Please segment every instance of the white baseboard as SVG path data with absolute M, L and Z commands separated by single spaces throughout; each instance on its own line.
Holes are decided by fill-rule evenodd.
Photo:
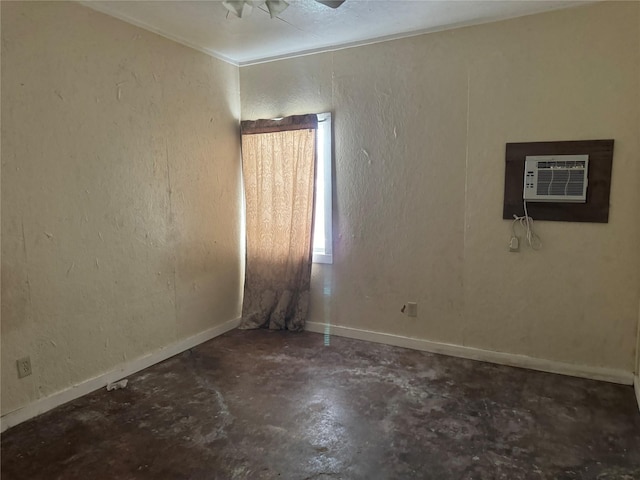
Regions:
M 37 400 L 25 406 L 6 414 L 0 418 L 0 433 L 12 427 L 61 405 L 106 386 L 108 384 L 119 380 L 160 362 L 209 340 L 237 327 L 241 318 L 237 318 L 165 347 L 155 352 L 122 364 L 110 371 L 93 378 L 89 379 L 46 397 Z
M 640 411 L 640 375 L 637 376 L 635 376 L 634 386 L 636 398 L 638 403 L 638 407 Z
M 322 323 L 312 322 L 307 322 L 306 327 L 307 331 L 329 334 L 423 351 L 486 362 L 547 372 L 628 385 L 632 385 L 634 381 L 634 373 L 621 370 L 598 367 L 577 365 L 521 355 L 484 350 L 465 346 L 436 342 L 384 333 Z M 636 381 L 636 395 L 640 388 Z

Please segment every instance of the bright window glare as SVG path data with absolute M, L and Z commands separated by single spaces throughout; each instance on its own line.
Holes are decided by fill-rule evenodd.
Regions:
M 325 205 L 324 200 L 325 196 L 324 185 L 324 160 L 324 136 L 325 132 L 324 123 L 319 123 L 317 133 L 317 156 L 318 160 L 317 164 L 316 181 L 315 221 L 313 244 L 314 251 L 319 251 L 324 252 L 325 248 Z
M 331 131 L 331 113 L 318 114 L 317 145 L 317 153 L 315 201 L 315 223 L 313 235 L 313 262 L 332 264 L 332 196 L 331 189 L 332 185 L 331 170 Z

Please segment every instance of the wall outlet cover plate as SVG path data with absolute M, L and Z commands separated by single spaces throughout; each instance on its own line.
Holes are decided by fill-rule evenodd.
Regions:
M 23 357 L 25 358 L 18 359 L 17 362 L 18 378 L 23 378 L 32 374 L 32 370 L 30 361 L 30 357 Z

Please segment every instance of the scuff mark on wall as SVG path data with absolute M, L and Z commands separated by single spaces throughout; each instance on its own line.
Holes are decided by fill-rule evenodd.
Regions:
M 172 191 L 171 178 L 168 149 L 168 145 L 165 141 L 165 158 L 166 162 L 167 182 L 168 203 L 169 209 L 169 222 L 171 223 L 173 222 L 172 201 Z
M 143 86 L 140 81 L 136 73 L 132 71 L 131 74 L 133 77 L 138 86 Z
M 26 240 L 24 224 L 24 219 L 22 219 L 21 222 L 21 228 L 22 240 L 23 252 L 25 263 L 26 263 L 28 258 L 27 255 L 27 251 Z
M 21 221 L 21 229 L 23 252 L 25 268 L 25 282 L 27 289 L 27 296 L 28 304 L 31 305 L 31 285 L 29 276 L 28 261 L 27 248 L 25 231 L 24 224 L 24 217 Z

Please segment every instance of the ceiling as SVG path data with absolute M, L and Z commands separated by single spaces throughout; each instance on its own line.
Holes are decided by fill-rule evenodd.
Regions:
M 227 12 L 221 1 L 212 0 L 206 1 L 105 1 L 93 0 L 80 2 L 89 7 L 159 34 L 234 64 L 242 66 L 296 55 L 369 43 L 461 26 L 482 23 L 590 3 L 582 0 L 450 0 L 441 1 L 421 0 L 347 0 L 336 10 L 311 0 L 288 0 L 290 6 L 276 18 L 271 19 L 264 6 L 253 9 L 251 15 L 240 18 Z

